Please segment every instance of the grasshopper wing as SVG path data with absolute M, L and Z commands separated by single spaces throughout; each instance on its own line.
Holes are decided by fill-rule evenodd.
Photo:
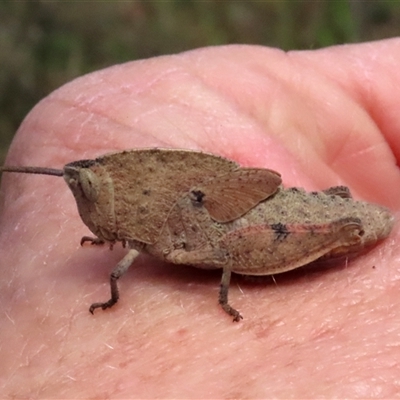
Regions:
M 244 168 L 239 169 L 213 178 L 192 190 L 192 194 L 197 195 L 197 199 L 201 202 L 215 221 L 223 223 L 234 220 L 242 216 L 262 201 L 274 194 L 278 189 L 281 183 L 281 178 L 279 173 L 268 169 Z

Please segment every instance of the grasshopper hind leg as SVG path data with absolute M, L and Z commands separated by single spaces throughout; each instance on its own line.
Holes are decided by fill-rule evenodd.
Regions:
M 233 317 L 233 322 L 238 322 L 243 318 L 239 312 L 231 306 L 228 302 L 228 294 L 231 275 L 231 270 L 227 268 L 224 268 L 223 271 L 220 287 L 219 298 L 219 303 L 225 312 Z
M 191 265 L 208 264 L 220 266 L 223 268 L 223 272 L 220 285 L 219 298 L 219 303 L 226 313 L 233 317 L 233 321 L 237 322 L 243 318 L 239 312 L 228 304 L 228 294 L 231 275 L 231 267 L 221 266 L 227 262 L 225 252 L 216 251 L 212 248 L 206 248 L 208 249 L 194 250 L 196 251 L 174 250 L 165 257 L 167 261 L 177 264 L 186 264 Z

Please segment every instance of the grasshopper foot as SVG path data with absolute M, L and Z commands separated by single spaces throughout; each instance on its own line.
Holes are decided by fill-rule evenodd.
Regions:
M 90 242 L 91 245 L 103 245 L 105 242 L 102 240 L 98 238 L 95 238 L 87 236 L 83 236 L 81 239 L 80 244 L 82 247 L 84 243 L 89 242 Z
M 90 306 L 89 310 L 91 314 L 94 314 L 94 310 L 98 308 L 102 308 L 104 310 L 113 306 L 117 301 L 113 299 L 111 299 L 106 302 L 100 302 L 94 303 Z
M 233 317 L 233 322 L 238 322 L 242 319 L 243 319 L 242 315 L 235 309 L 228 304 L 223 304 L 220 300 L 220 304 L 223 309 L 225 312 Z

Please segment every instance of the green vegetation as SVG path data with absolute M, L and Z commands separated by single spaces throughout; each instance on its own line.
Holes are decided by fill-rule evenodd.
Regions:
M 336 44 L 371 40 L 400 35 L 400 1 L 353 1 L 349 0 L 319 1 L 283 0 L 279 1 L 213 0 L 198 1 L 194 0 L 134 1 L 127 2 L 79 1 L 72 2 L 31 0 L 27 1 L 9 1 L 1 0 L 0 8 L 0 166 L 3 161 L 12 136 L 27 113 L 39 100 L 63 84 L 82 74 L 125 61 L 178 52 L 203 46 L 236 43 L 258 44 L 288 49 L 311 49 Z

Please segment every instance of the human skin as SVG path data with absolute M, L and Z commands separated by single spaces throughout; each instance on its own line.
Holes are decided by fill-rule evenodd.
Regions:
M 111 252 L 107 247 L 79 246 L 81 236 L 91 234 L 80 219 L 71 193 L 62 178 L 48 176 L 3 174 L 1 194 L 2 205 L 0 235 L 1 272 L 0 289 L 0 397 L 21 398 L 327 398 L 396 397 L 400 389 L 398 377 L 400 321 L 398 302 L 400 290 L 399 235 L 397 223 L 390 237 L 363 256 L 322 270 L 306 270 L 277 276 L 263 283 L 253 283 L 236 276 L 231 282 L 230 302 L 245 318 L 237 324 L 221 310 L 217 301 L 220 272 L 166 264 L 142 255 L 119 282 L 121 299 L 111 310 L 87 312 L 91 303 L 109 299 L 108 274 L 127 251 L 117 244 Z M 400 204 L 400 177 L 397 165 L 400 149 L 400 68 L 400 39 L 377 42 L 287 53 L 274 49 L 250 46 L 215 47 L 115 66 L 72 81 L 41 101 L 24 120 L 10 149 L 6 164 L 44 166 L 58 168 L 71 161 L 95 157 L 111 151 L 153 146 L 202 150 L 231 158 L 244 166 L 265 167 L 280 171 L 285 186 L 299 186 L 315 191 L 336 185 L 349 185 L 355 198 L 386 205 L 396 214 Z

